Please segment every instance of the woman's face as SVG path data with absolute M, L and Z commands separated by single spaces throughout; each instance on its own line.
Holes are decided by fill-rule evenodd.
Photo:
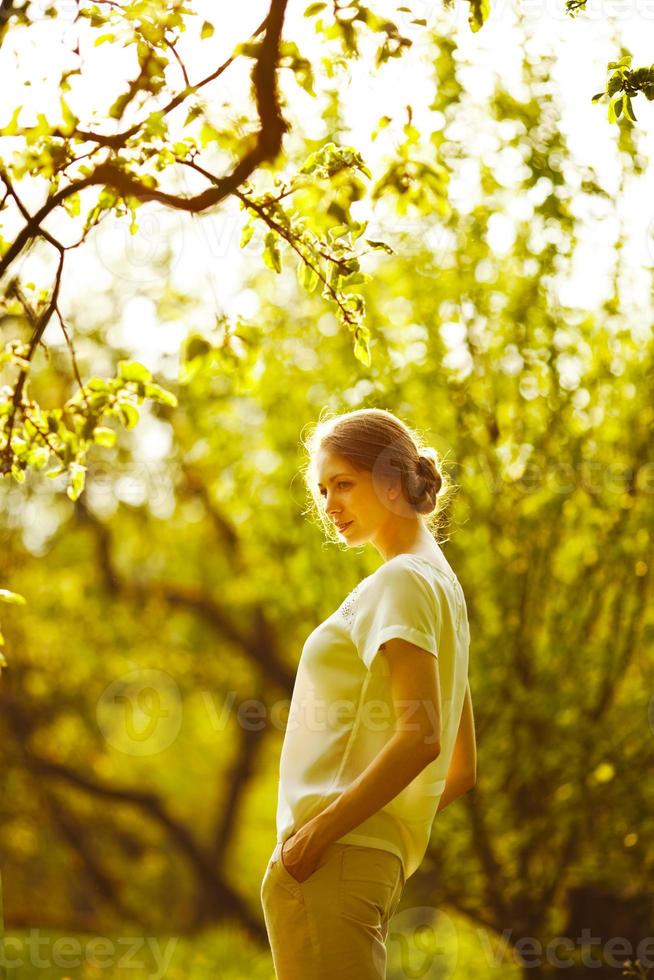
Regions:
M 336 526 L 349 525 L 339 529 L 340 536 L 353 546 L 365 543 L 375 536 L 383 526 L 393 521 L 392 500 L 386 501 L 386 492 L 383 487 L 375 486 L 371 472 L 356 470 L 346 458 L 320 449 L 315 459 L 319 493 L 322 498 L 327 517 Z

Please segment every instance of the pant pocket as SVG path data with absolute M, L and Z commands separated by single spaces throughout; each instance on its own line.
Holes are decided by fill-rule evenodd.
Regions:
M 401 866 L 399 860 L 395 855 L 380 849 L 348 844 L 342 852 L 339 888 L 340 892 L 339 898 L 342 911 L 345 916 L 370 927 L 379 927 L 392 913 L 393 907 L 399 900 L 398 889 L 401 883 Z
M 278 842 L 274 850 L 268 865 L 267 874 L 274 876 L 280 885 L 297 897 L 301 897 L 302 894 L 301 885 L 291 874 L 286 868 L 282 860 L 281 850 L 284 843 Z

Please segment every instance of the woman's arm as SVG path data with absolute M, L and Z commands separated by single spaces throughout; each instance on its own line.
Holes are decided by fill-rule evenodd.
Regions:
M 385 655 L 389 666 L 389 676 L 395 716 L 395 732 L 379 753 L 366 768 L 328 807 L 293 834 L 283 855 L 283 863 L 300 882 L 312 872 L 321 852 L 329 845 L 353 829 L 392 800 L 440 753 L 441 719 L 441 697 L 437 658 L 431 653 L 401 638 L 394 638 L 381 645 L 379 655 Z
M 466 687 L 461 716 L 456 740 L 446 778 L 446 785 L 440 800 L 437 813 L 441 811 L 452 802 L 470 790 L 476 784 L 476 744 L 473 711 L 469 680 Z

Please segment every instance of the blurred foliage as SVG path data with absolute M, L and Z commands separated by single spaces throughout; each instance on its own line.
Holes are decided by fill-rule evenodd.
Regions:
M 132 235 L 138 231 L 141 206 L 155 200 L 169 209 L 198 215 L 234 197 L 248 214 L 240 245 L 246 245 L 259 225 L 263 230 L 262 262 L 280 274 L 284 244 L 303 287 L 312 292 L 317 286 L 350 336 L 354 357 L 370 366 L 370 334 L 363 291 L 350 289 L 367 281 L 359 263 L 366 251 L 359 240 L 368 224 L 353 217 L 351 206 L 367 198 L 372 205 L 382 196 L 394 196 L 398 214 L 412 207 L 448 216 L 448 169 L 438 157 L 438 141 L 421 160 L 411 153 L 420 136 L 410 117 L 396 158 L 379 174 L 372 174 L 356 147 L 323 143 L 294 169 L 285 134 L 294 135 L 286 102 L 287 74 L 315 103 L 313 113 L 327 120 L 334 107 L 325 94 L 325 81 L 343 82 L 354 60 L 378 69 L 407 55 L 414 42 L 401 28 L 405 17 L 411 30 L 427 26 L 421 3 L 395 5 L 393 18 L 356 0 L 309 4 L 303 11 L 315 29 L 320 44 L 308 54 L 284 34 L 287 0 L 273 0 L 261 25 L 203 78 L 195 80 L 180 51 L 188 31 L 200 45 L 215 44 L 215 26 L 178 1 L 132 0 L 124 4 L 102 2 L 77 5 L 71 27 L 60 35 L 65 54 L 56 84 L 60 97 L 55 111 L 26 110 L 31 73 L 16 82 L 18 104 L 10 104 L 0 135 L 6 141 L 0 168 L 3 196 L 0 202 L 0 323 L 19 324 L 22 337 L 9 339 L 0 352 L 0 473 L 21 482 L 28 468 L 45 468 L 52 459 L 69 475 L 68 494 L 80 494 L 90 447 L 112 437 L 107 423 L 115 416 L 127 426 L 134 415 L 133 392 L 117 378 L 81 378 L 59 298 L 69 255 L 87 243 L 108 218 L 126 217 Z M 49 350 L 44 334 L 51 321 L 58 322 L 69 346 L 77 387 L 76 396 L 47 408 L 31 395 L 31 373 L 39 349 Z M 607 85 L 592 101 L 609 98 L 608 121 L 635 121 L 631 98 L 640 91 L 654 99 L 654 67 L 631 70 L 629 53 L 610 63 Z M 64 21 L 55 6 L 8 3 L 0 10 L 0 42 L 19 51 L 38 41 L 40 20 Z M 84 107 L 90 51 L 105 47 L 131 55 L 132 77 L 124 78 L 124 67 L 112 73 L 113 88 L 103 93 L 105 106 Z M 249 104 L 245 113 L 228 98 L 217 108 L 215 94 L 225 72 L 251 62 Z M 49 284 L 38 287 L 23 276 L 18 265 L 35 243 L 58 256 Z M 469 30 L 479 32 L 491 14 L 490 0 L 467 0 Z M 156 401 L 173 397 L 157 384 L 138 391 L 138 398 Z M 25 193 L 42 201 L 35 211 L 25 206 Z M 201 187 L 193 193 L 184 193 L 187 178 Z M 388 243 L 363 239 L 372 248 L 388 249 Z M 345 102 L 338 84 L 329 95 Z
M 218 976 L 223 980 L 241 980 L 245 976 L 258 980 L 273 980 L 274 976 L 269 952 L 247 946 L 247 936 L 242 930 L 223 928 L 207 930 L 191 938 L 176 936 L 105 936 L 63 933 L 47 930 L 31 933 L 12 932 L 11 951 L 6 955 L 9 962 L 21 961 L 20 980 L 60 980 L 64 966 L 68 980 L 96 980 L 98 975 L 133 980 L 210 980 Z M 401 933 L 391 931 L 388 942 L 387 980 L 404 980 L 408 975 L 421 974 L 425 977 L 439 969 L 452 980 L 465 980 L 472 975 L 482 980 L 492 980 L 502 969 L 502 975 L 511 979 L 519 975 L 518 968 L 509 962 L 493 962 L 495 952 L 463 919 L 457 919 L 456 931 L 452 930 L 444 939 L 426 931 L 421 940 L 406 944 Z M 37 940 L 41 942 L 39 954 L 43 966 L 30 965 Z
M 223 921 L 239 924 L 239 969 L 256 976 L 265 942 L 258 887 L 274 842 L 278 759 L 298 655 L 305 637 L 380 560 L 370 552 L 333 552 L 304 516 L 305 492 L 299 479 L 301 430 L 324 408 L 387 407 L 427 436 L 459 485 L 442 544 L 466 591 L 472 638 L 470 671 L 479 747 L 478 786 L 436 820 L 426 860 L 407 885 L 397 918 L 419 909 L 446 909 L 486 937 L 565 936 L 570 889 L 578 884 L 652 894 L 652 748 L 654 501 L 652 308 L 631 302 L 624 227 L 616 240 L 604 299 L 596 310 L 565 305 L 560 288 L 586 235 L 620 212 L 595 169 L 578 165 L 567 146 L 547 59 L 524 60 L 524 79 L 534 98 L 521 102 L 498 84 L 482 111 L 466 89 L 455 43 L 434 38 L 432 96 L 427 125 L 409 115 L 370 192 L 383 240 L 356 216 L 368 165 L 351 145 L 333 100 L 319 141 L 295 139 L 282 172 L 240 192 L 246 224 L 258 223 L 264 260 L 250 271 L 258 313 L 188 330 L 178 376 L 151 394 L 155 373 L 107 337 L 117 283 L 98 284 L 95 307 L 66 317 L 84 340 L 83 371 L 102 398 L 95 427 L 86 429 L 84 479 L 71 488 L 69 467 L 48 479 L 34 462 L 2 486 L 0 582 L 29 605 L 2 605 L 8 666 L 0 685 L 0 752 L 5 780 L 0 826 L 8 928 L 96 934 L 200 936 Z M 29 363 L 38 412 L 83 402 L 65 350 Z M 632 126 L 620 117 L 616 156 L 622 183 L 638 184 L 646 164 Z M 367 313 L 356 358 L 338 300 Z M 193 323 L 198 297 L 172 295 L 168 286 L 155 299 Z M 22 344 L 34 323 L 12 313 L 1 324 Z M 319 85 L 291 46 L 284 55 L 311 85 Z M 335 39 L 352 52 L 361 28 L 358 21 Z M 482 977 L 484 960 L 478 950 L 473 972 Z M 46 298 L 29 307 L 38 322 Z M 471 164 L 481 193 L 475 202 Z

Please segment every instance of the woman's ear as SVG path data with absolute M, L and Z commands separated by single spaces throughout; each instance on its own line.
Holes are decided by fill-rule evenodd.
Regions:
M 396 500 L 400 493 L 400 488 L 399 483 L 395 482 L 389 484 L 387 488 L 387 493 L 388 499 L 392 500 Z

